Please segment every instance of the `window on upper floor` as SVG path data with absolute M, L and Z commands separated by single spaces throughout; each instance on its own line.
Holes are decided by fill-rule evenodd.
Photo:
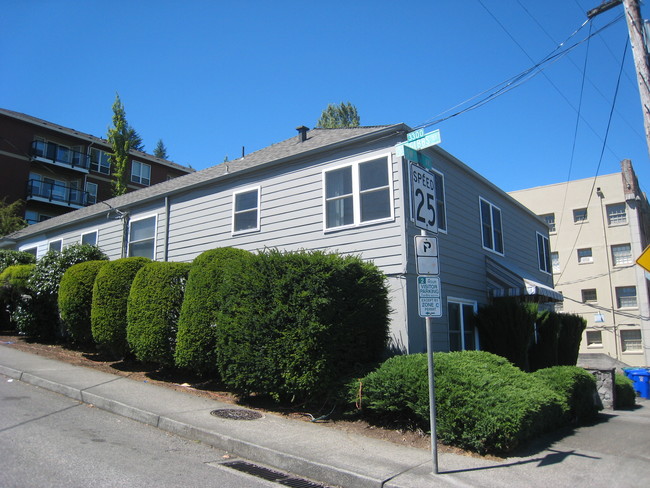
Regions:
M 109 175 L 111 166 L 110 165 L 110 154 L 102 150 L 95 148 L 91 148 L 90 153 L 90 170 L 98 172 L 104 174 Z
M 586 331 L 586 339 L 587 347 L 602 347 L 602 332 L 598 330 L 592 331 Z
M 155 259 L 155 242 L 156 216 L 152 216 L 144 218 L 130 221 L 129 227 L 128 250 L 128 256 L 139 256 L 146 257 L 150 259 Z
M 582 298 L 582 302 L 585 303 L 593 302 L 597 302 L 597 293 L 596 289 L 582 289 L 581 292 Z
M 631 264 L 633 263 L 631 248 L 631 246 L 628 242 L 627 244 L 612 245 L 611 250 L 612 260 L 613 266 L 619 266 Z
M 587 221 L 588 217 L 587 208 L 583 208 L 579 209 L 574 209 L 573 212 L 573 217 L 574 223 L 582 223 L 586 221 Z
M 593 259 L 592 248 L 585 248 L 581 249 L 577 249 L 578 264 L 592 263 Z
M 258 188 L 240 191 L 233 194 L 233 208 L 232 231 L 234 233 L 258 231 L 260 228 L 260 188 Z
M 479 198 L 480 202 L 480 211 L 482 234 L 482 243 L 484 248 L 499 254 L 504 254 L 503 234 L 501 214 L 501 210 L 483 198 Z
M 641 330 L 637 329 L 626 329 L 620 330 L 621 346 L 622 352 L 642 352 L 643 350 L 642 337 Z
M 384 220 L 393 219 L 393 211 L 389 159 L 385 157 L 376 159 L 357 163 L 324 171 L 324 214 L 325 229 L 331 229 L 352 226 Z
M 555 213 L 550 213 L 548 214 L 542 215 L 541 218 L 545 221 L 549 228 L 549 232 L 551 233 L 555 233 L 556 231 Z
M 549 238 L 539 233 L 537 233 L 537 241 L 538 259 L 539 269 L 544 272 L 551 274 L 552 272 L 551 256 L 549 242 Z
M 132 165 L 131 182 L 138 183 L 144 185 L 150 185 L 151 181 L 151 166 L 148 164 L 136 161 L 132 161 Z
M 86 182 L 85 185 L 85 190 L 87 193 L 87 203 L 89 204 L 93 204 L 97 203 L 98 187 L 98 183 Z
M 626 204 L 624 203 L 615 204 L 607 205 L 606 207 L 608 226 L 618 225 L 623 225 L 627 223 Z
M 616 287 L 615 290 L 616 294 L 617 308 L 633 308 L 637 307 L 637 299 L 636 286 L 626 286 L 624 287 Z
M 560 271 L 560 264 L 559 253 L 557 252 L 551 252 L 552 272 L 555 273 L 559 273 Z

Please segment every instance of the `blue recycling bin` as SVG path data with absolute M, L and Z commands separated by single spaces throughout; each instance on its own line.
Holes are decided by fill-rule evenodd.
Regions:
M 629 369 L 624 371 L 627 376 L 633 381 L 634 388 L 638 395 L 646 399 L 650 399 L 650 371 L 646 369 Z

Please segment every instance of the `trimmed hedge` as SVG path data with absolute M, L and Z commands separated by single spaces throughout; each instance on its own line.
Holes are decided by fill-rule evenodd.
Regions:
M 356 257 L 316 252 L 284 252 L 269 250 L 225 269 L 217 295 L 222 306 L 216 322 L 217 338 L 216 358 L 222 380 L 228 387 L 245 394 L 267 394 L 279 401 L 301 401 L 325 397 L 339 390 L 346 378 L 363 373 L 381 361 L 388 342 L 388 293 L 384 276 L 377 267 Z
M 0 327 L 5 328 L 16 328 L 15 318 L 14 314 L 18 311 L 23 295 L 27 293 L 28 289 L 28 281 L 35 266 L 34 264 L 19 264 L 6 267 L 0 274 Z
M 109 262 L 99 270 L 94 282 L 91 313 L 91 329 L 93 338 L 99 349 L 117 358 L 123 358 L 130 352 L 126 338 L 127 318 L 127 304 L 131 285 L 139 269 L 151 261 L 147 258 L 141 257 L 128 257 Z
M 536 324 L 536 339 L 530 347 L 529 352 L 529 363 L 530 371 L 534 371 L 558 365 L 558 343 L 559 333 L 561 326 L 561 319 L 558 313 L 551 311 L 542 311 L 538 313 Z
M 586 327 L 586 321 L 582 316 L 575 314 L 560 313 L 561 326 L 558 339 L 558 365 L 564 365 L 573 366 L 577 364 L 580 344 L 582 338 L 582 334 Z
M 2 249 L 0 252 L 0 273 L 10 266 L 18 265 L 35 264 L 36 262 L 36 258 L 33 254 L 21 251 L 9 250 Z
M 601 408 L 598 394 L 596 381 L 592 374 L 581 368 L 574 366 L 556 366 L 551 368 L 541 369 L 532 374 L 543 381 L 563 398 L 563 407 L 566 421 L 587 422 L 593 419 Z
M 204 252 L 195 258 L 191 265 L 178 324 L 177 342 L 174 357 L 176 365 L 181 368 L 189 369 L 200 375 L 215 374 L 217 368 L 215 355 L 216 339 L 216 325 L 217 315 L 221 304 L 217 289 L 221 285 L 223 271 L 229 266 L 231 261 L 244 259 L 253 256 L 250 252 L 239 249 L 226 247 L 209 250 Z
M 538 435 L 556 428 L 563 419 L 563 399 L 542 380 L 517 368 L 503 358 L 483 351 L 435 353 L 437 421 L 438 438 L 441 442 L 482 453 L 490 452 L 497 453 L 509 452 Z M 415 421 L 425 430 L 429 425 L 429 409 L 427 363 L 426 353 L 394 357 L 383 363 L 380 368 L 360 380 L 362 385 L 361 400 L 364 410 L 372 416 L 386 419 Z M 359 401 L 359 382 L 350 387 L 350 400 Z
M 66 271 L 61 279 L 58 297 L 58 304 L 61 321 L 66 332 L 73 343 L 81 345 L 93 344 L 93 340 L 91 328 L 91 310 L 94 281 L 99 271 L 109 261 L 101 260 L 94 260 L 75 264 Z
M 636 397 L 636 391 L 634 390 L 633 381 L 623 374 L 617 373 L 615 375 L 615 409 L 627 409 L 635 407 Z
M 127 342 L 138 360 L 157 364 L 164 367 L 173 365 L 179 315 L 183 301 L 184 291 L 190 267 L 190 263 L 158 262 L 151 262 L 140 268 L 133 281 L 128 299 L 127 318 Z

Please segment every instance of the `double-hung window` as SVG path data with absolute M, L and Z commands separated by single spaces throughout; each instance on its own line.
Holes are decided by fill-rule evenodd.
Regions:
M 151 179 L 151 167 L 149 164 L 143 163 L 136 161 L 132 161 L 132 168 L 131 181 L 137 183 L 144 185 L 150 185 Z
M 539 268 L 542 271 L 547 273 L 552 274 L 552 266 L 550 254 L 549 238 L 539 233 L 537 233 L 538 258 Z
M 260 228 L 260 214 L 259 210 L 260 194 L 260 188 L 258 188 L 235 192 L 233 196 L 233 210 L 232 229 L 233 233 L 258 231 Z
M 155 256 L 155 238 L 156 216 L 152 216 L 136 220 L 131 220 L 129 229 L 128 252 L 128 256 L 139 256 L 146 257 L 153 260 Z
M 482 234 L 482 239 L 483 247 L 496 253 L 500 254 L 504 254 L 503 236 L 501 210 L 486 200 L 480 197 L 480 210 Z
M 389 219 L 393 217 L 391 182 L 388 157 L 383 157 L 377 159 L 356 163 L 324 172 L 324 195 L 325 229 L 332 229 L 340 227 L 351 226 Z

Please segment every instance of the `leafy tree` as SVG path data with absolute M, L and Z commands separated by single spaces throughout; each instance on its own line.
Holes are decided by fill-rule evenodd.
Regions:
M 144 150 L 144 146 L 141 138 L 137 132 L 128 124 L 124 107 L 118 93 L 112 106 L 113 114 L 112 120 L 113 126 L 108 129 L 108 140 L 111 145 L 113 153 L 110 158 L 114 178 L 113 183 L 113 196 L 118 196 L 127 192 L 128 173 L 130 153 L 131 150 Z
M 360 119 L 356 107 L 349 102 L 342 102 L 338 105 L 328 104 L 327 108 L 323 111 L 315 127 L 324 128 L 334 128 L 357 127 L 360 125 Z
M 20 212 L 23 201 L 18 200 L 10 204 L 6 204 L 6 198 L 3 198 L 0 202 L 0 237 L 21 229 L 27 226 L 27 222 L 20 216 Z
M 159 139 L 155 148 L 153 154 L 155 157 L 163 159 L 167 159 L 169 158 L 166 147 L 165 146 L 162 140 L 163 139 Z

